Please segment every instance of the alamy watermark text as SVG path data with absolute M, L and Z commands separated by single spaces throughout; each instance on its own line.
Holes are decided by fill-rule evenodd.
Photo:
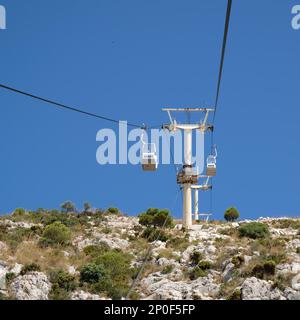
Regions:
M 294 5 L 292 8 L 292 13 L 293 17 L 291 23 L 293 29 L 296 30 L 300 30 L 300 4 L 298 5 Z
M 1 30 L 5 30 L 6 28 L 6 10 L 4 6 L 2 5 L 0 5 L 0 28 Z

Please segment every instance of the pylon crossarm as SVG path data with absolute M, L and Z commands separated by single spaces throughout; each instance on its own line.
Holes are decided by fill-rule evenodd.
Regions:
M 179 107 L 178 108 L 174 107 L 175 108 L 162 108 L 162 111 L 171 112 L 208 112 L 213 112 L 216 110 L 213 108 L 209 108 L 201 107 L 203 108 L 195 107 L 196 108 Z

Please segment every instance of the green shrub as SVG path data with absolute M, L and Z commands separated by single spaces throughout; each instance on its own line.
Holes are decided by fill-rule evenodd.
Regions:
M 190 262 L 194 265 L 198 265 L 199 263 L 203 258 L 202 252 L 201 254 L 199 251 L 193 251 L 190 255 Z
M 68 227 L 72 227 L 81 224 L 85 225 L 87 222 L 86 216 L 84 214 L 68 213 L 67 212 L 63 214 L 57 210 L 52 210 L 44 214 L 41 218 L 41 224 L 42 222 L 44 226 L 47 226 L 54 223 L 55 222 L 60 222 L 66 226 Z
M 127 295 L 129 288 L 127 284 L 121 282 L 117 282 L 112 279 L 108 278 L 106 278 L 96 283 L 92 286 L 92 291 L 96 293 L 104 293 L 112 299 L 115 300 L 119 300 Z
M 241 237 L 247 237 L 253 239 L 269 237 L 269 230 L 267 225 L 262 223 L 256 222 L 252 222 L 250 223 L 244 224 L 238 228 Z
M 101 265 L 93 263 L 89 263 L 81 268 L 80 273 L 80 280 L 81 282 L 92 283 L 96 283 L 102 279 L 106 277 L 106 273 L 107 273 L 103 265 Z
M 129 299 L 132 300 L 140 300 L 140 294 L 138 292 L 134 291 L 132 291 L 129 296 Z
M 76 281 L 75 280 L 75 276 L 72 275 L 62 270 L 57 270 L 59 271 L 54 271 L 50 273 L 50 280 L 52 284 L 51 289 L 49 296 L 50 300 L 69 300 L 70 298 L 70 292 L 76 289 L 77 285 Z
M 225 211 L 224 216 L 225 220 L 228 221 L 232 222 L 238 219 L 240 215 L 237 209 L 232 207 L 233 208 L 229 208 Z
M 6 277 L 6 282 L 8 285 L 13 281 L 16 276 L 16 274 L 12 272 L 8 272 L 10 273 L 7 273 L 5 277 Z
M 195 267 L 189 272 L 189 276 L 190 280 L 195 280 L 199 278 L 200 277 L 206 277 L 207 275 L 207 271 L 200 268 L 200 267 L 197 266 Z
M 42 240 L 42 243 L 47 245 L 56 244 L 63 245 L 68 244 L 71 238 L 71 233 L 70 229 L 60 222 L 57 221 L 45 227 L 43 234 Z
M 39 265 L 35 263 L 30 263 L 32 264 L 27 264 L 22 267 L 20 274 L 23 275 L 24 275 L 30 272 L 37 272 L 41 271 L 41 269 Z
M 61 206 L 61 207 L 63 211 L 64 212 L 68 213 L 72 212 L 76 212 L 76 208 L 74 204 L 70 201 L 68 201 L 64 202 Z
M 207 276 L 207 272 L 210 268 L 211 270 L 212 264 L 208 261 L 203 261 L 205 260 L 201 261 L 189 272 L 189 276 L 190 280 L 194 280 L 200 277 L 204 277 Z
M 273 283 L 272 287 L 275 288 L 277 288 L 281 290 L 282 291 L 284 291 L 286 288 L 291 286 L 292 279 L 295 277 L 294 273 L 289 273 L 285 274 L 278 274 L 274 280 L 273 279 Z
M 105 252 L 106 252 L 110 250 L 110 247 L 104 242 L 103 242 L 96 245 L 91 245 L 84 248 L 83 251 L 86 255 L 90 257 L 95 258 L 99 256 Z
M 269 261 L 265 261 L 263 265 L 264 266 L 264 270 L 265 274 L 270 275 L 274 275 L 276 270 L 276 263 L 272 260 L 267 260 Z
M 84 213 L 89 213 L 92 207 L 90 204 L 91 203 L 85 202 L 83 206 L 84 206 Z
M 300 248 L 299 246 L 296 250 L 297 254 L 300 254 Z
M 226 300 L 242 300 L 242 294 L 240 289 L 236 289 L 233 293 L 226 298 Z
M 173 266 L 172 265 L 168 265 L 166 266 L 165 266 L 161 272 L 163 274 L 168 274 L 172 272 L 173 270 Z
M 150 242 L 152 242 L 158 240 L 164 242 L 166 242 L 169 238 L 165 231 L 161 229 L 158 229 L 154 227 L 147 227 L 143 232 L 141 236 L 142 238 L 146 239 Z
M 115 215 L 120 215 L 120 212 L 118 208 L 115 208 L 111 207 L 113 208 L 108 208 L 107 211 L 108 214 Z
M 108 227 L 105 227 L 100 231 L 105 234 L 109 234 L 112 233 L 112 229 Z
M 258 278 L 263 279 L 266 277 L 271 276 L 275 274 L 276 267 L 276 263 L 274 261 L 270 260 L 266 261 L 265 261 L 254 266 L 254 267 L 252 270 L 252 276 L 254 276 Z
M 126 296 L 129 289 L 129 284 L 130 284 L 133 271 L 130 266 L 132 257 L 128 254 L 115 250 L 111 250 L 98 257 L 95 261 L 96 264 L 102 267 L 105 272 L 106 277 L 103 278 L 92 286 L 95 292 L 106 293 L 110 297 L 114 299 L 119 299 Z
M 169 239 L 166 245 L 167 248 L 171 248 L 175 251 L 179 251 L 182 252 L 186 250 L 190 244 L 188 238 L 182 237 L 176 237 Z
M 111 250 L 111 251 L 106 252 L 97 258 L 95 261 L 96 265 L 103 265 L 107 273 L 112 279 L 117 278 L 128 279 L 129 276 L 130 278 L 130 265 L 132 257 L 128 254 L 115 250 Z
M 244 257 L 240 255 L 236 255 L 238 256 L 234 256 L 232 259 L 232 263 L 236 266 L 235 267 L 239 268 L 245 261 Z
M 264 277 L 264 268 L 262 264 L 256 264 L 253 268 L 251 274 L 251 275 L 256 277 L 260 279 L 263 279 Z
M 26 212 L 25 209 L 21 208 L 17 208 L 13 213 L 13 216 L 16 217 L 21 217 L 25 216 Z
M 75 290 L 76 286 L 75 276 L 74 276 L 69 273 L 62 270 L 57 270 L 59 271 L 54 271 L 50 273 L 50 281 L 54 286 L 55 284 L 58 288 L 63 289 L 67 291 L 70 291 Z
M 56 284 L 52 284 L 51 290 L 49 294 L 49 300 L 58 300 L 56 301 L 70 300 L 70 292 L 62 288 L 61 288 Z
M 3 229 L 1 227 L 0 231 L 1 231 L 0 237 L 1 241 L 5 241 L 10 247 L 13 252 L 18 246 L 18 245 L 24 241 L 30 240 L 34 234 L 34 233 L 30 228 L 26 228 L 19 227 L 12 229 L 8 230 L 7 228 Z
M 212 268 L 212 263 L 208 261 L 201 261 L 198 263 L 198 267 L 203 270 L 208 270 Z
M 41 236 L 43 232 L 43 228 L 40 226 L 33 226 L 29 229 L 33 232 L 33 234 L 40 236 Z
M 141 225 L 159 227 L 171 228 L 175 225 L 173 223 L 173 219 L 170 215 L 168 210 L 161 210 L 154 208 L 149 208 L 145 213 L 141 213 L 138 217 L 139 217 L 139 222 Z

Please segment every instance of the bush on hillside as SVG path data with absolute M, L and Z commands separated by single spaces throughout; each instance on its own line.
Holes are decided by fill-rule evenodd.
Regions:
M 18 208 L 14 210 L 13 215 L 15 217 L 23 217 L 26 213 L 25 209 L 21 208 Z
M 236 255 L 238 256 L 234 256 L 231 261 L 235 266 L 235 267 L 239 268 L 245 261 L 244 256 L 240 255 Z
M 50 273 L 51 290 L 49 295 L 49 299 L 54 300 L 69 300 L 70 298 L 70 292 L 76 289 L 77 284 L 75 280 L 75 276 L 72 275 L 64 271 L 60 270 L 56 271 L 54 271 Z
M 173 222 L 173 218 L 170 215 L 169 211 L 167 210 L 161 210 L 154 208 L 149 208 L 145 213 L 141 213 L 139 216 L 139 223 L 142 225 L 146 226 L 161 227 L 170 228 L 174 226 Z
M 121 215 L 121 213 L 118 208 L 110 207 L 112 208 L 108 208 L 107 211 L 107 213 L 113 215 Z
M 68 201 L 64 202 L 61 206 L 61 207 L 63 211 L 63 212 L 68 213 L 72 212 L 76 212 L 76 208 L 74 204 L 70 201 Z
M 201 254 L 199 251 L 193 251 L 190 255 L 190 262 L 194 265 L 198 265 L 199 263 L 203 258 L 202 252 Z
M 110 250 L 110 247 L 104 242 L 102 242 L 97 245 L 90 245 L 84 248 L 83 251 L 86 255 L 92 258 L 96 258 L 106 252 Z
M 105 272 L 105 276 L 97 282 L 92 286 L 93 290 L 98 293 L 104 293 L 113 299 L 119 299 L 126 296 L 130 286 L 133 271 L 130 265 L 132 257 L 128 254 L 115 250 L 110 251 L 106 252 L 100 256 L 95 260 L 95 264 L 101 266 Z
M 189 272 L 189 276 L 190 280 L 195 280 L 200 277 L 206 277 L 207 275 L 207 271 L 212 268 L 212 266 L 211 262 L 207 261 L 201 261 Z
M 93 263 L 89 263 L 81 268 L 80 273 L 80 281 L 82 282 L 91 283 L 89 284 L 95 283 L 105 278 L 107 273 L 103 265 L 101 265 Z
M 95 261 L 96 264 L 104 266 L 106 273 L 113 279 L 128 279 L 128 275 L 130 278 L 130 265 L 131 259 L 132 257 L 128 254 L 116 250 L 113 250 L 106 252 L 97 258 Z
M 260 239 L 265 238 L 269 236 L 269 230 L 267 225 L 262 223 L 256 222 L 252 222 L 250 223 L 246 223 L 239 227 L 239 233 L 241 237 L 247 237 L 253 239 Z
M 37 272 L 41 271 L 41 269 L 39 265 L 35 263 L 30 263 L 32 264 L 27 264 L 22 267 L 20 274 L 23 275 L 24 275 L 30 272 Z
M 195 266 L 191 271 L 190 269 L 189 276 L 190 280 L 195 280 L 201 277 L 206 277 L 207 275 L 207 271 L 202 269 L 197 266 Z
M 161 272 L 163 274 L 168 274 L 172 272 L 174 268 L 172 265 L 169 265 L 165 266 Z
M 92 207 L 90 203 L 86 202 L 85 202 L 83 206 L 84 208 L 84 213 L 89 213 L 91 211 Z
M 145 239 L 149 242 L 152 242 L 158 240 L 164 242 L 168 241 L 169 238 L 165 231 L 161 229 L 158 229 L 154 227 L 147 227 L 143 232 L 141 236 L 141 237 Z
M 57 221 L 45 227 L 42 237 L 41 242 L 41 244 L 45 245 L 49 245 L 54 244 L 64 245 L 68 244 L 71 238 L 71 233 L 70 229 L 60 222 L 58 221 Z
M 186 250 L 190 244 L 188 237 L 174 237 L 169 240 L 166 245 L 167 248 L 171 248 L 175 251 L 178 251 L 182 252 Z
M 6 285 L 9 285 L 17 276 L 16 274 L 12 272 L 8 272 L 5 276 L 6 281 Z
M 258 278 L 263 279 L 266 277 L 264 276 L 271 276 L 275 274 L 276 268 L 276 263 L 272 260 L 268 260 L 254 266 L 254 267 L 252 270 L 252 276 L 254 276 Z
M 236 220 L 240 217 L 240 215 L 237 209 L 232 207 L 233 208 L 228 208 L 224 214 L 224 217 L 226 221 L 232 222 Z
M 242 293 L 240 289 L 235 289 L 237 290 L 234 290 L 232 294 L 227 297 L 226 300 L 232 300 L 230 301 L 238 300 L 242 300 Z
M 62 270 L 57 270 L 59 271 L 52 271 L 50 274 L 50 280 L 52 284 L 57 286 L 58 287 L 67 291 L 71 291 L 75 289 L 76 287 L 75 276 L 69 273 Z

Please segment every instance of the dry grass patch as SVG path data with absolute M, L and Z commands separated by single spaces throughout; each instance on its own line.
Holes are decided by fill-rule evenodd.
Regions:
M 244 279 L 237 278 L 225 283 L 223 283 L 221 284 L 220 289 L 218 296 L 218 298 L 224 298 L 227 300 L 239 300 L 237 296 L 239 295 L 237 294 L 238 290 L 237 287 L 241 286 L 244 280 Z
M 15 254 L 15 258 L 16 262 L 24 265 L 34 263 L 38 264 L 41 268 L 42 271 L 47 271 L 57 269 L 63 269 L 65 270 L 68 265 L 68 257 L 65 256 L 61 250 L 61 248 L 53 248 L 49 247 L 45 248 L 41 248 L 37 243 L 28 241 L 20 244 L 17 249 Z
M 170 259 L 168 260 L 172 259 L 176 259 L 177 257 L 177 256 L 173 254 L 173 250 L 169 248 L 165 248 L 167 249 L 163 249 L 160 251 L 158 256 L 157 259 L 163 258 Z

